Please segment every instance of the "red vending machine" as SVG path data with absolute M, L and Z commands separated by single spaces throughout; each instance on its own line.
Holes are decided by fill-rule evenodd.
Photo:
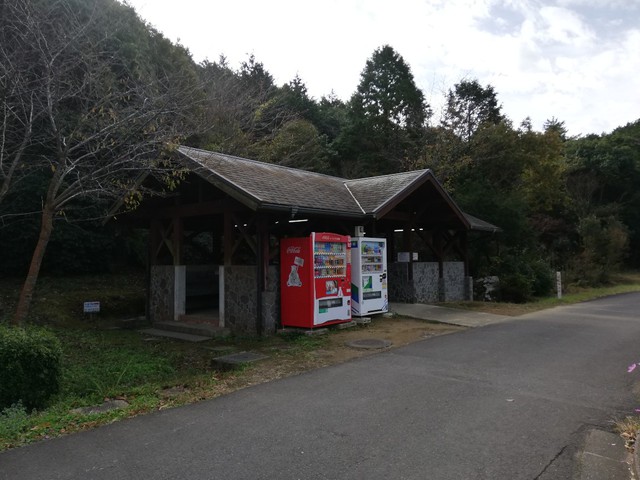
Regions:
M 351 321 L 351 250 L 350 237 L 331 233 L 311 233 L 310 237 L 281 239 L 281 248 L 280 266 L 281 274 L 281 326 L 309 328 Z

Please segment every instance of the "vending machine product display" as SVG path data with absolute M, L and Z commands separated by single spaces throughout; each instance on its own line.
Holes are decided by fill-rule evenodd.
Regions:
M 281 313 L 281 326 L 310 328 L 330 324 L 351 321 L 351 250 L 350 237 L 331 233 L 314 233 L 307 237 L 282 239 L 280 243 Z
M 388 311 L 387 264 L 387 247 L 386 238 L 353 237 L 351 241 L 352 261 L 352 287 L 351 291 L 352 299 L 352 316 L 363 316 L 376 313 L 383 313 Z

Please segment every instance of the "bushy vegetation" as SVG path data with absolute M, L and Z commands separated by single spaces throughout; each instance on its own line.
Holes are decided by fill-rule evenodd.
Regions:
M 0 325 L 0 411 L 15 405 L 22 405 L 27 409 L 40 408 L 46 405 L 47 401 L 59 391 L 62 374 L 62 348 L 56 336 L 49 331 L 39 328 L 33 327 L 26 329 L 8 327 Z

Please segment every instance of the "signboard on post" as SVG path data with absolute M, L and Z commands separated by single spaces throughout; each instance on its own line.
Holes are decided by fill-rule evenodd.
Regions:
M 89 302 L 84 302 L 83 307 L 83 311 L 85 314 L 90 313 L 99 313 L 100 311 L 100 302 L 98 301 L 93 301 Z

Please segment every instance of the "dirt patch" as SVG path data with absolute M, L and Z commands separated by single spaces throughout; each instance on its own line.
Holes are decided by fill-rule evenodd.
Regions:
M 462 331 L 465 327 L 433 323 L 404 317 L 375 317 L 369 325 L 357 325 L 345 330 L 331 329 L 326 338 L 320 339 L 318 347 L 292 353 L 287 344 L 270 347 L 269 358 L 250 367 L 241 375 L 227 379 L 224 383 L 224 393 L 249 386 L 305 372 L 314 369 L 342 363 L 355 358 L 372 355 L 432 337 Z M 391 347 L 382 350 L 370 349 L 358 349 L 347 346 L 348 342 L 363 339 L 377 339 L 391 341 Z

